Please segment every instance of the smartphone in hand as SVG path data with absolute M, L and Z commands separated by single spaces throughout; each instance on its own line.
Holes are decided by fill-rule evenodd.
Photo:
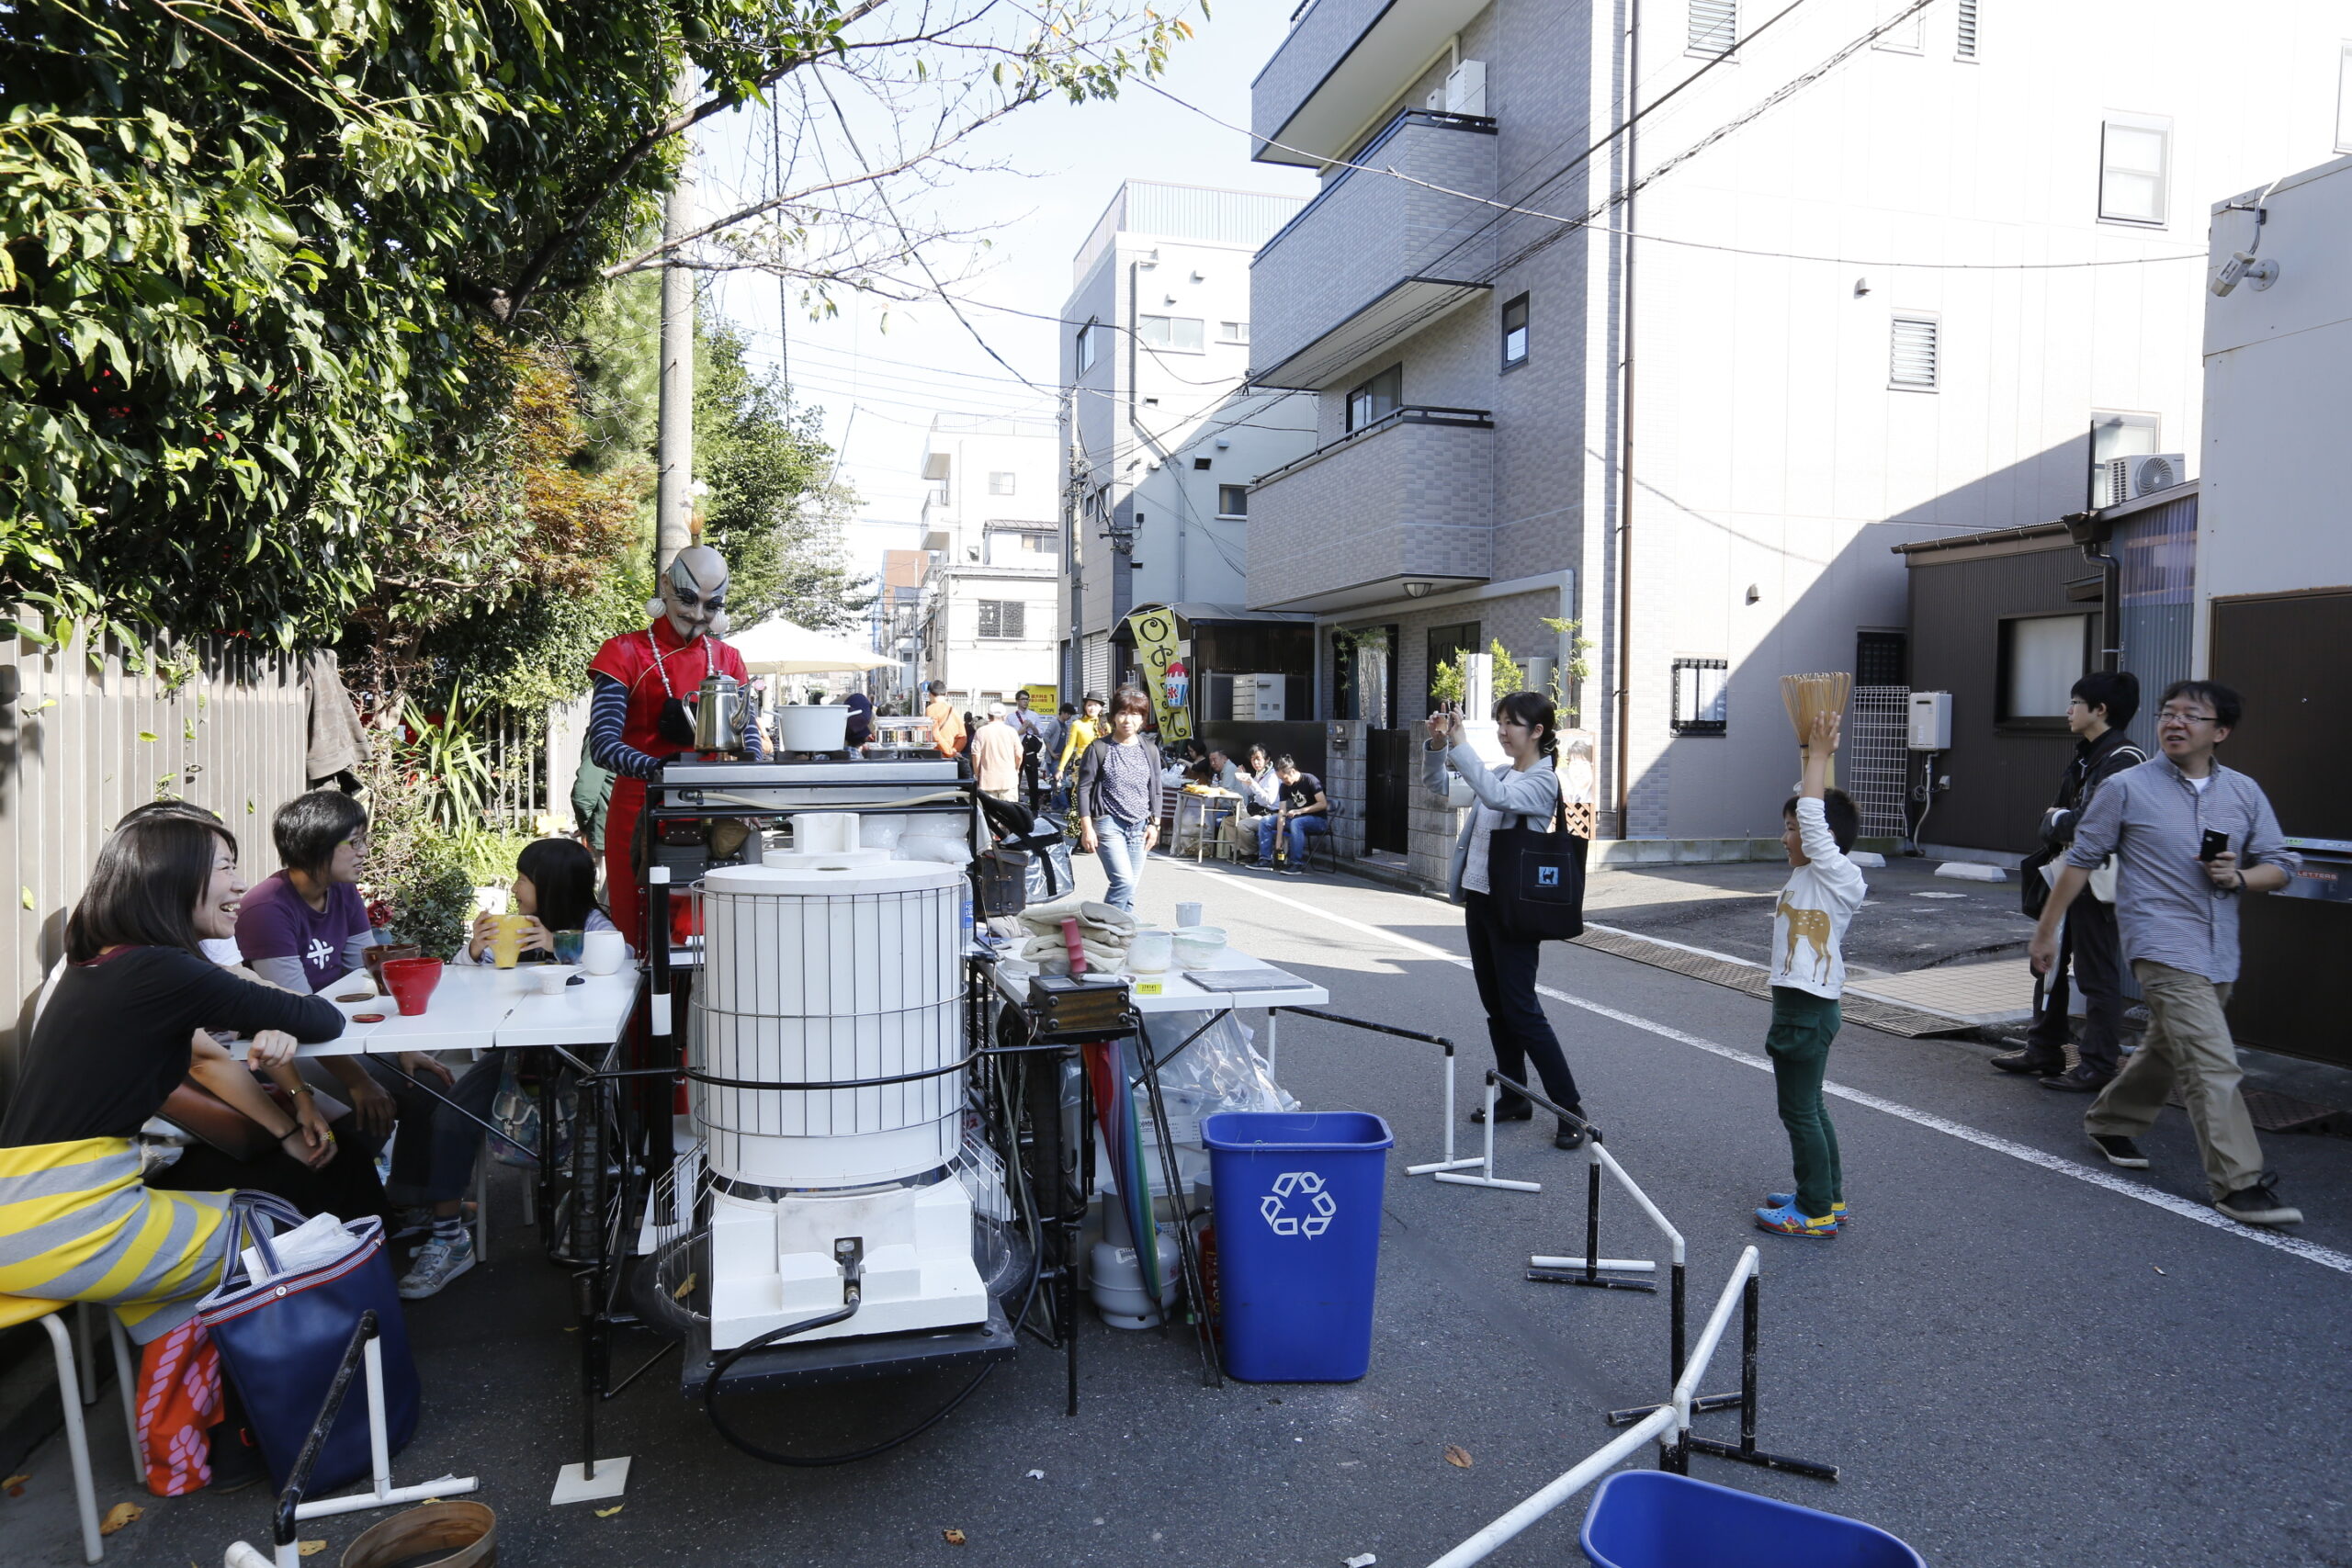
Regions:
M 2208 829 L 2203 831 L 2198 858 L 2201 862 L 2210 863 L 2229 850 L 2229 839 L 2226 833 Z

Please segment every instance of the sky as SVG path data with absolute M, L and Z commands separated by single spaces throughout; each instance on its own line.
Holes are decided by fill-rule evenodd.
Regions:
M 775 279 L 763 274 L 707 274 L 703 303 L 747 333 L 755 362 L 774 364 L 785 327 L 791 379 L 802 402 L 820 407 L 842 479 L 860 495 L 863 523 L 915 522 L 924 487 L 917 474 L 925 429 L 933 411 L 1054 419 L 1059 330 L 1051 322 L 967 305 L 965 312 L 988 345 L 1043 391 L 1022 384 L 938 301 L 906 304 L 840 296 L 838 317 L 813 322 L 797 308 L 786 321 Z M 1116 100 L 1073 106 L 1057 99 L 1026 106 L 982 133 L 972 152 L 1012 171 L 965 175 L 918 198 L 948 226 L 998 224 L 977 276 L 956 290 L 968 299 L 1055 316 L 1071 289 L 1071 260 L 1125 178 L 1295 195 L 1312 194 L 1313 176 L 1301 169 L 1250 162 L 1250 139 L 1132 83 Z M 1291 0 L 1224 0 L 1208 21 L 1192 14 L 1196 37 L 1174 49 L 1160 87 L 1235 127 L 1249 123 L 1249 84 L 1286 32 Z M 711 212 L 741 188 L 755 193 L 771 131 L 766 110 L 755 107 L 707 123 L 698 141 L 698 201 Z M 848 543 L 853 566 L 876 570 L 882 547 L 912 546 L 911 530 L 854 525 Z

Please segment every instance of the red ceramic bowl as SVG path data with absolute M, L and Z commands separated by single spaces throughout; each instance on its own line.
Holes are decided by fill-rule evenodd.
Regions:
M 382 966 L 382 978 L 401 1015 L 417 1015 L 425 1012 L 428 1001 L 443 975 L 444 962 L 437 957 L 390 958 Z

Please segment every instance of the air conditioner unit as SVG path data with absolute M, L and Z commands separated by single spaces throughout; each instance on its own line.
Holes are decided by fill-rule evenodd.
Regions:
M 2105 495 L 2102 504 L 2116 505 L 2179 485 L 2187 479 L 2185 454 L 2153 454 L 2119 457 L 2105 461 Z
M 1449 113 L 1483 117 L 1486 113 L 1487 69 L 1483 61 L 1463 60 L 1450 71 L 1445 83 L 1445 108 Z

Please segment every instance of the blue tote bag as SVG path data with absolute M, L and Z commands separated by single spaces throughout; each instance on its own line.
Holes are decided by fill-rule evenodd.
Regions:
M 422 1397 L 379 1219 L 372 1216 L 345 1224 L 356 1246 L 343 1257 L 312 1269 L 282 1274 L 271 1242 L 275 1224 L 291 1227 L 304 1219 L 295 1207 L 266 1193 L 241 1191 L 232 1203 L 231 1250 L 220 1282 L 198 1305 L 198 1317 L 219 1350 L 226 1374 L 245 1408 L 248 1425 L 276 1487 L 282 1489 L 327 1395 L 328 1388 L 363 1312 L 373 1308 L 379 1320 L 389 1453 L 397 1454 L 413 1436 Z M 365 1392 L 355 1386 L 321 1450 L 306 1492 L 319 1496 L 371 1475 L 372 1461 Z M 241 1253 L 251 1245 L 271 1276 L 255 1283 L 245 1271 Z

